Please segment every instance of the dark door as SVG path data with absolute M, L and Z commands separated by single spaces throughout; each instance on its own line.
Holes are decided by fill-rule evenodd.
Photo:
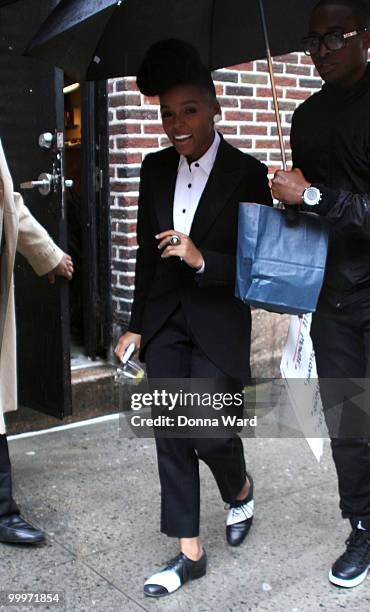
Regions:
M 106 356 L 111 342 L 110 257 L 111 248 L 110 241 L 110 228 L 109 191 L 108 131 L 107 92 L 106 81 L 85 83 L 82 87 L 81 95 L 82 117 L 82 198 L 83 214 L 82 235 L 84 258 L 83 267 L 84 271 L 83 286 L 85 311 L 84 322 L 85 353 L 93 359 L 98 356 Z
M 22 51 L 57 0 L 24 0 L 13 5 L 0 9 L 0 77 L 1 85 L 0 108 L 0 133 L 13 178 L 15 190 L 20 191 L 20 184 L 37 179 L 41 173 L 63 174 L 63 132 L 64 126 L 63 73 L 39 61 L 22 57 Z M 71 414 L 68 283 L 63 279 L 58 279 L 55 285 L 49 285 L 47 278 L 38 278 L 27 263 L 18 255 L 15 274 L 18 346 L 18 367 L 20 403 L 48 414 L 60 417 Z M 48 231 L 62 249 L 67 250 L 66 221 L 63 181 L 63 177 L 49 195 L 41 196 L 37 188 L 21 190 L 26 204 L 37 219 Z M 40 134 L 48 132 L 54 135 L 51 148 L 41 148 L 38 143 Z

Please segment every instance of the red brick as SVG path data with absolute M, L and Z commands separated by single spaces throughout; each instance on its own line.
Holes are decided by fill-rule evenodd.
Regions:
M 115 220 L 114 221 L 118 219 L 131 220 L 136 221 L 137 217 L 137 208 L 133 206 L 126 206 L 122 205 L 120 209 L 121 210 L 114 209 L 116 210 L 112 211 L 112 216 L 114 213 L 114 218 L 111 220 Z M 120 205 L 120 200 L 124 200 L 121 195 L 116 198 L 117 199 L 119 207 Z
M 294 111 L 297 105 L 295 102 L 291 101 L 283 100 L 279 100 L 279 106 L 281 111 Z
M 282 127 L 282 132 L 284 137 L 290 137 L 290 127 Z M 271 136 L 278 136 L 278 133 L 277 126 L 272 126 L 271 129 Z
M 227 121 L 253 121 L 253 113 L 241 110 L 236 110 L 238 111 L 226 111 L 224 114 L 226 122 Z
M 115 125 L 110 124 L 109 127 L 109 134 L 112 135 L 120 135 L 122 132 L 122 124 L 113 124 Z
M 134 182 L 130 182 L 124 183 L 126 182 L 118 183 L 113 183 L 111 186 L 111 191 L 116 192 L 133 192 L 138 191 L 139 187 L 139 182 L 133 181 Z
M 253 153 L 252 153 L 255 158 L 263 162 L 266 162 L 267 160 L 267 153 L 255 150 L 254 149 Z
M 299 81 L 299 87 L 303 88 L 307 88 L 313 90 L 321 89 L 322 83 L 321 79 L 307 78 L 300 78 Z
M 255 144 L 256 148 L 267 149 L 279 149 L 279 142 L 277 138 L 273 139 L 261 140 L 256 140 Z
M 141 149 L 150 148 L 154 148 L 158 147 L 158 139 L 154 138 L 144 137 L 145 138 L 137 137 L 138 138 L 130 137 L 122 137 L 116 139 L 117 148 L 143 148 Z
M 137 227 L 136 220 L 130 220 L 126 222 L 124 222 L 120 221 L 116 223 L 116 233 L 122 233 L 120 234 L 130 233 L 134 233 L 136 234 Z
M 256 118 L 257 122 L 273 122 L 276 120 L 275 113 L 273 112 L 268 113 L 258 112 Z
M 158 119 L 158 110 L 150 109 L 143 109 L 145 108 L 137 109 L 123 108 L 116 111 L 117 120 L 134 119 L 139 121 L 146 120 L 154 120 Z
M 226 85 L 225 92 L 226 90 L 226 95 L 241 96 L 252 96 L 253 94 L 253 87 L 244 85 Z
M 257 71 L 261 72 L 265 72 L 268 73 L 268 65 L 266 60 L 261 60 L 263 61 L 257 61 L 256 63 L 256 67 Z M 280 73 L 282 73 L 284 69 L 284 64 L 273 61 L 273 69 L 275 74 Z
M 213 71 L 212 76 L 214 82 L 230 82 L 237 83 L 238 81 L 238 75 L 231 71 L 225 72 L 227 71 L 223 72 L 221 70 L 220 70 Z
M 298 58 L 297 54 L 295 54 L 291 53 L 293 54 L 288 54 L 280 56 L 277 56 L 273 59 L 276 61 L 284 63 L 297 64 L 298 62 Z
M 290 65 L 286 64 L 285 69 L 285 73 L 288 74 L 295 74 L 299 76 L 309 76 L 311 73 L 311 69 L 309 66 L 295 65 Z
M 142 159 L 142 158 L 141 154 L 135 154 L 137 153 L 132 154 L 124 153 L 113 153 L 109 155 L 109 162 L 112 164 L 136 164 L 141 163 Z
M 159 123 L 148 124 L 144 124 L 144 133 L 162 135 L 163 133 L 163 128 L 162 123 L 158 122 Z
M 115 288 L 114 291 L 115 295 L 116 295 L 123 299 L 130 299 L 133 295 L 133 291 L 129 289 Z
M 124 78 L 120 79 L 117 79 L 115 86 L 117 92 L 126 91 L 138 91 L 138 89 L 136 83 L 136 79 L 130 78 Z
M 253 63 L 251 62 L 247 63 L 243 63 L 228 68 L 231 70 L 242 71 L 253 71 Z
M 304 100 L 309 97 L 310 93 L 306 91 L 302 91 L 297 89 L 287 89 L 289 90 L 285 90 L 285 97 L 289 99 L 290 99 Z
M 218 100 L 222 108 L 229 107 L 238 107 L 238 100 L 236 97 L 226 96 L 218 96 Z
M 267 87 L 263 88 L 257 88 L 256 91 L 256 97 L 266 97 L 271 98 L 272 94 L 271 87 Z M 283 96 L 283 89 L 278 87 L 277 90 L 277 94 L 278 98 Z
M 266 85 L 269 81 L 269 79 L 268 74 L 255 74 L 247 73 L 241 75 L 241 82 L 244 84 L 257 85 Z
M 117 96 L 111 96 L 109 99 L 109 105 L 111 108 L 128 106 L 131 105 L 137 106 L 141 104 L 141 98 L 139 94 L 127 95 L 122 94 Z
M 234 138 L 229 136 L 225 139 L 233 146 L 239 148 L 245 148 L 250 149 L 252 146 L 252 140 L 248 139 L 238 138 Z
M 117 196 L 117 202 L 118 206 L 122 207 L 126 207 L 135 206 L 137 205 L 138 198 L 131 196 L 124 195 L 120 196 Z M 112 212 L 112 214 L 117 214 L 114 212 Z
M 275 79 L 276 85 L 280 86 L 281 87 L 296 87 L 297 85 L 297 79 L 293 77 L 279 76 L 278 75 Z
M 139 93 L 135 94 L 136 93 L 132 94 L 127 94 L 123 96 L 125 100 L 124 105 L 131 106 L 140 106 L 141 104 L 141 97 Z
M 237 135 L 237 126 L 228 126 L 220 124 L 217 128 L 219 132 L 220 131 L 223 134 Z
M 125 122 L 118 125 L 117 135 L 132 134 L 141 134 L 141 125 L 137 123 L 129 123 Z
M 112 238 L 112 242 L 114 242 L 114 244 L 122 244 L 126 246 L 136 246 L 137 244 L 136 236 L 121 236 L 120 234 L 116 234 L 113 240 L 113 235 Z
M 240 100 L 242 110 L 243 109 L 268 109 L 268 104 L 269 104 L 268 100 L 259 100 L 251 98 L 247 98 L 246 100 L 245 98 Z
M 244 125 L 240 126 L 240 134 L 243 135 L 266 135 L 267 137 L 267 133 L 268 131 L 267 126 L 259 126 L 255 124 L 251 125 Z

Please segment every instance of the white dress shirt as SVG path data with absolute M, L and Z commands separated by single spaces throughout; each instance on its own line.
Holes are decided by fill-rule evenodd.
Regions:
M 215 161 L 221 139 L 219 134 L 215 131 L 215 136 L 212 144 L 203 156 L 189 165 L 186 156 L 180 155 L 175 191 L 173 209 L 173 219 L 174 229 L 184 234 L 189 235 L 193 221 L 198 205 L 212 169 Z M 201 274 L 204 270 L 204 262 L 203 265 L 197 272 Z
M 189 164 L 185 156 L 180 155 L 175 191 L 173 209 L 173 217 L 174 229 L 187 235 L 189 235 L 196 210 L 214 164 L 221 138 L 216 131 L 215 136 L 212 144 L 203 156 L 196 161 Z

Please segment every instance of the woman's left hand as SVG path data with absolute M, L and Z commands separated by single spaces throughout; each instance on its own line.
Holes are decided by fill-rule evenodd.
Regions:
M 190 267 L 197 270 L 201 268 L 204 262 L 202 254 L 192 241 L 189 236 L 172 229 L 160 233 L 154 237 L 159 240 L 158 249 L 163 251 L 161 255 L 164 259 L 175 256 L 179 257 Z M 173 245 L 169 242 L 172 236 L 177 236 L 180 240 L 179 244 Z

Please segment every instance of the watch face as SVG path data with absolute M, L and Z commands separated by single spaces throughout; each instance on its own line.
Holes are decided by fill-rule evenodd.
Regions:
M 315 187 L 309 187 L 305 189 L 303 199 L 305 204 L 309 206 L 314 206 L 318 204 L 321 198 L 321 194 L 319 190 Z

